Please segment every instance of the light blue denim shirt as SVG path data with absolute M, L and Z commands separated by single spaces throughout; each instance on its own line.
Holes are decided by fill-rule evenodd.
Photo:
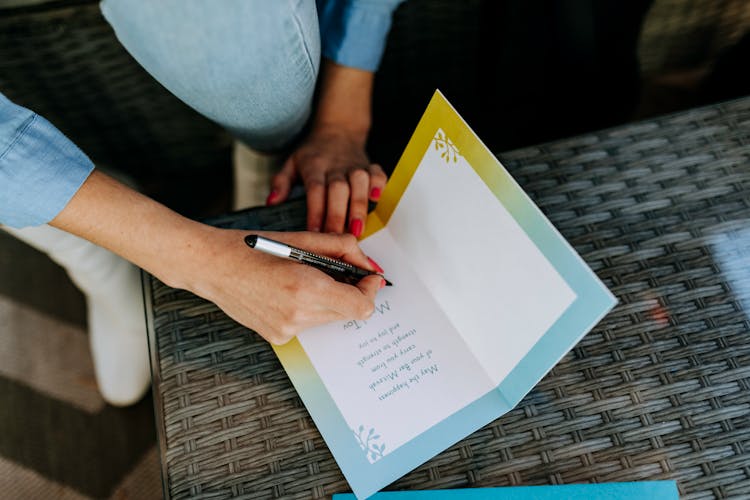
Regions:
M 85 154 L 44 118 L 23 107 L 16 105 L 0 93 L 0 223 L 16 228 L 44 224 L 54 218 L 67 204 L 93 170 L 94 165 Z
M 405 0 L 317 0 L 323 57 L 324 56 L 342 65 L 370 71 L 375 71 L 379 64 L 384 50 L 387 35 L 390 29 L 393 11 Z
M 0 223 L 16 228 L 44 224 L 53 219 L 68 203 L 94 168 L 90 159 L 47 120 L 27 109 L 16 105 L 0 94 Z M 403 0 L 316 0 L 323 56 L 343 65 L 374 72 L 381 60 L 393 12 Z

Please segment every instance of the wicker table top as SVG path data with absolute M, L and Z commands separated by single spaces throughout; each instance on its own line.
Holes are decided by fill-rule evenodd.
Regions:
M 683 498 L 720 498 L 750 494 L 750 149 L 750 98 L 740 100 L 499 155 L 508 169 L 621 302 L 537 386 L 514 410 L 489 424 L 393 484 L 389 489 L 416 489 L 668 479 L 676 480 Z M 237 325 L 213 305 L 183 291 L 174 290 L 151 278 L 146 284 L 158 430 L 166 498 L 324 498 L 349 487 L 270 347 L 257 335 Z M 301 229 L 304 207 L 298 202 L 279 207 L 254 209 L 215 220 L 216 225 L 275 230 Z

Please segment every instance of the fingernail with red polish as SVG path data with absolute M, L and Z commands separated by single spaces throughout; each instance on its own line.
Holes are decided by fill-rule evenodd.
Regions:
M 384 271 L 374 260 L 367 256 L 368 260 L 372 266 L 378 273 L 384 273 Z
M 275 190 L 272 190 L 269 194 L 266 201 L 266 205 L 270 205 L 278 196 L 279 193 Z
M 371 190 L 370 197 L 374 200 L 378 200 L 380 197 L 382 192 L 381 188 L 377 187 L 375 187 Z
M 363 229 L 363 221 L 360 219 L 353 219 L 350 223 L 350 232 L 356 237 L 360 237 L 362 233 Z

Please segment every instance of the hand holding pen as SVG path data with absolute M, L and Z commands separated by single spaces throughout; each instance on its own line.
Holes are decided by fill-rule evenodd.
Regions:
M 170 265 L 181 266 L 189 278 L 189 282 L 178 282 L 165 277 L 165 281 L 176 287 L 190 290 L 220 307 L 228 316 L 256 332 L 273 344 L 284 344 L 300 332 L 326 323 L 368 319 L 375 309 L 375 300 L 379 289 L 385 285 L 383 278 L 376 273 L 366 276 L 353 285 L 336 281 L 313 267 L 250 249 L 243 241 L 248 231 L 200 226 L 201 232 L 183 248 L 188 258 L 170 259 Z M 377 270 L 377 265 L 370 262 L 352 235 L 305 232 L 257 232 L 263 237 L 283 242 L 290 246 L 309 250 L 319 255 L 335 257 L 367 270 Z
M 368 271 L 340 260 L 320 255 L 301 249 L 255 234 L 245 236 L 244 242 L 250 247 L 265 253 L 292 260 L 312 266 L 324 272 L 338 281 L 350 284 L 355 284 L 365 277 L 376 274 L 382 277 L 386 286 L 393 285 L 379 272 Z

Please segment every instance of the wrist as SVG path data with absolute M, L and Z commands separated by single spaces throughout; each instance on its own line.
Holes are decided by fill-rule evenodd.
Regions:
M 329 60 L 325 60 L 321 72 L 321 82 L 319 99 L 312 129 L 335 129 L 361 141 L 365 141 L 371 127 L 371 104 L 373 81 L 373 73 L 354 68 L 339 65 Z
M 159 279 L 172 288 L 185 289 L 205 298 L 214 293 L 206 279 L 208 262 L 214 264 L 217 253 L 215 240 L 221 236 L 219 229 L 190 220 L 186 220 L 169 239 L 173 250 L 164 255 L 154 273 Z M 213 272 L 212 268 L 207 272 Z
M 333 136 L 339 137 L 343 137 L 357 146 L 363 149 L 366 143 L 369 132 L 369 125 L 365 126 L 359 126 L 349 123 L 333 121 L 321 121 L 314 124 L 310 132 L 311 137 L 329 138 Z

